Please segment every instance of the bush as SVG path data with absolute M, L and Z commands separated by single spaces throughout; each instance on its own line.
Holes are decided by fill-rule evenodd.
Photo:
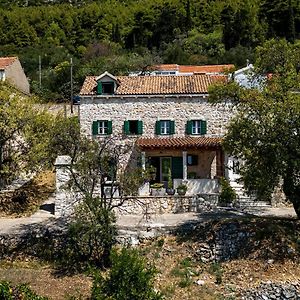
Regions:
M 48 300 L 48 298 L 40 296 L 39 296 L 34 292 L 31 290 L 27 284 L 23 284 L 13 287 L 9 282 L 3 281 L 1 282 L 0 283 L 0 299 L 3 300 L 15 300 L 19 299 L 26 300 Z
M 106 267 L 110 265 L 109 257 L 112 246 L 116 243 L 116 235 L 117 233 L 115 223 L 116 219 L 113 212 L 100 206 L 101 199 L 97 198 L 92 198 L 90 199 L 85 199 L 78 207 L 75 214 L 75 220 L 70 225 L 69 229 L 70 247 L 68 255 L 73 263 L 82 263 L 87 266 L 88 264 L 100 267 Z
M 221 192 L 219 196 L 219 202 L 227 204 L 232 203 L 236 200 L 237 197 L 235 192 L 226 179 L 222 177 L 220 180 L 221 188 Z
M 103 278 L 101 274 L 97 272 L 94 274 L 94 278 L 92 292 L 92 299 L 97 300 L 111 299 L 112 300 L 159 300 L 163 298 L 160 293 L 155 291 L 153 284 L 154 277 L 156 270 L 150 266 L 146 266 L 145 260 L 141 258 L 136 250 L 134 250 L 123 248 L 119 254 L 116 250 L 111 252 L 111 257 L 112 267 L 107 277 Z

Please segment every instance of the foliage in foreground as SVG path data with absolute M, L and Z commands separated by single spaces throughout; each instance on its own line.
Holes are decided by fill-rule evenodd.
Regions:
M 90 198 L 84 200 L 79 206 L 76 212 L 75 217 L 69 228 L 70 244 L 70 251 L 69 255 L 73 257 L 74 261 L 85 264 L 89 263 L 97 266 L 101 266 L 109 264 L 109 257 L 112 246 L 116 243 L 116 235 L 117 233 L 115 223 L 116 219 L 114 213 L 111 211 L 103 208 L 100 198 Z
M 224 144 L 225 148 L 230 154 L 239 158 L 244 161 L 240 171 L 245 185 L 248 191 L 256 191 L 259 198 L 263 199 L 270 198 L 275 187 L 282 181 L 285 195 L 292 203 L 299 218 L 300 218 L 300 92 L 300 75 L 299 71 L 300 61 L 300 44 L 290 44 L 284 40 L 273 40 L 268 42 L 262 47 L 258 49 L 258 55 L 255 78 L 256 82 L 260 81 L 260 88 L 245 89 L 232 82 L 224 86 L 217 86 L 211 92 L 210 96 L 213 101 L 223 101 L 228 98 L 234 103 L 238 113 L 230 125 Z M 265 77 L 271 72 L 272 76 Z
M 33 292 L 27 284 L 21 284 L 16 286 L 12 286 L 9 282 L 3 281 L 4 282 L 0 282 L 0 299 L 3 300 L 19 300 L 17 299 L 24 300 L 48 300 L 48 298 L 40 296 L 39 296 L 34 292 Z
M 112 266 L 107 277 L 103 277 L 100 273 L 95 272 L 92 293 L 92 299 L 97 300 L 111 299 L 112 300 L 158 300 L 162 299 L 162 295 L 154 289 L 153 283 L 156 270 L 151 266 L 147 266 L 143 258 L 141 258 L 136 250 L 123 248 L 119 254 L 115 249 L 111 254 Z
M 51 115 L 43 108 L 33 101 L 34 99 L 22 95 L 14 89 L 6 85 L 1 83 L 0 88 L 0 178 L 0 186 L 8 183 L 21 174 L 28 173 L 33 173 L 48 167 L 52 163 L 49 159 L 49 153 L 56 152 L 49 148 L 52 124 L 58 120 Z

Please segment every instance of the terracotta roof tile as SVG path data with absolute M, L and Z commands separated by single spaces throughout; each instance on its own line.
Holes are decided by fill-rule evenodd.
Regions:
M 136 141 L 136 145 L 141 149 L 185 149 L 189 149 L 212 148 L 217 148 L 221 147 L 222 138 L 218 137 L 195 137 L 187 136 L 189 137 L 185 137 L 151 138 L 140 138 Z
M 0 70 L 4 70 L 5 69 L 14 62 L 17 58 L 18 57 L 0 57 Z
M 225 72 L 235 67 L 234 66 L 233 64 L 228 64 L 226 65 L 212 65 L 194 66 L 183 66 L 185 65 L 179 66 L 179 72 L 184 73 L 220 73 Z
M 178 71 L 181 73 L 222 73 L 231 69 L 235 67 L 234 66 L 233 64 L 213 65 L 203 65 L 199 66 L 193 65 L 187 65 L 167 64 L 160 64 L 162 65 L 157 65 L 149 67 L 150 70 L 163 71 Z
M 117 95 L 153 95 L 176 94 L 203 94 L 208 93 L 208 87 L 218 81 L 226 80 L 226 76 L 220 75 L 193 75 L 191 76 L 121 76 L 117 77 L 119 85 L 115 93 Z M 95 95 L 96 93 L 95 89 L 97 84 L 96 81 L 96 76 L 88 76 L 85 80 L 80 93 L 82 95 Z

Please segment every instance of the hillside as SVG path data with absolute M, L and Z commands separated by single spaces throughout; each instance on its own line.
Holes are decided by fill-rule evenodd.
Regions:
M 70 95 L 70 58 L 73 57 L 73 68 L 75 93 L 79 88 L 86 74 L 98 74 L 106 70 L 116 75 L 125 74 L 131 70 L 136 70 L 153 63 L 203 64 L 233 63 L 237 66 L 244 66 L 247 59 L 254 61 L 254 48 L 271 38 L 285 38 L 292 42 L 300 38 L 300 3 L 296 0 L 265 0 L 229 1 L 223 0 L 203 1 L 191 0 L 182 1 L 176 0 L 152 0 L 128 1 L 104 0 L 100 1 L 66 0 L 41 1 L 25 0 L 1 1 L 0 18 L 0 55 L 18 55 L 31 81 L 32 91 L 54 100 L 67 99 Z M 41 56 L 42 76 L 42 88 L 38 84 L 39 55 Z
M 141 254 L 151 263 L 155 265 L 157 272 L 155 283 L 156 287 L 164 293 L 166 299 L 181 300 L 212 299 L 240 299 L 244 295 L 249 295 L 257 292 L 266 295 L 270 295 L 270 290 L 279 296 L 269 299 L 297 299 L 281 296 L 284 294 L 293 295 L 296 287 L 300 295 L 300 254 L 299 250 L 300 226 L 299 221 L 291 219 L 257 218 L 243 218 L 239 219 L 216 220 L 195 224 L 186 224 L 173 234 L 147 240 L 137 246 Z M 3 259 L 0 268 L 0 280 L 9 280 L 16 284 L 27 281 L 37 293 L 56 300 L 65 299 L 87 299 L 90 293 L 91 279 L 85 275 L 71 276 L 63 272 L 47 261 L 36 258 L 39 254 L 36 247 L 28 247 L 28 249 L 22 248 L 27 254 L 15 254 L 8 259 Z M 224 245 L 218 249 L 228 250 L 226 256 L 216 261 L 208 259 L 207 251 L 219 243 L 222 239 Z M 66 297 L 66 293 L 70 295 L 76 295 L 79 297 L 70 298 Z M 1 253 L 3 253 L 5 243 L 2 243 Z M 49 259 L 49 248 L 46 252 Z M 50 285 L 56 288 L 49 289 Z M 254 299 L 267 299 L 258 297 Z

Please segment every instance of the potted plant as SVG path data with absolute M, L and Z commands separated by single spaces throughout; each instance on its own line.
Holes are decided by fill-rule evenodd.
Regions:
M 162 183 L 155 183 L 150 186 L 151 190 L 151 195 L 154 196 L 163 196 L 165 195 L 165 191 L 164 184 Z
M 173 187 L 173 182 L 171 173 L 171 169 L 169 167 L 168 174 L 168 178 L 167 187 L 166 191 L 168 195 L 174 195 L 175 193 L 175 189 Z
M 178 195 L 183 196 L 186 194 L 187 189 L 187 185 L 185 184 L 181 184 L 177 187 L 177 191 Z

